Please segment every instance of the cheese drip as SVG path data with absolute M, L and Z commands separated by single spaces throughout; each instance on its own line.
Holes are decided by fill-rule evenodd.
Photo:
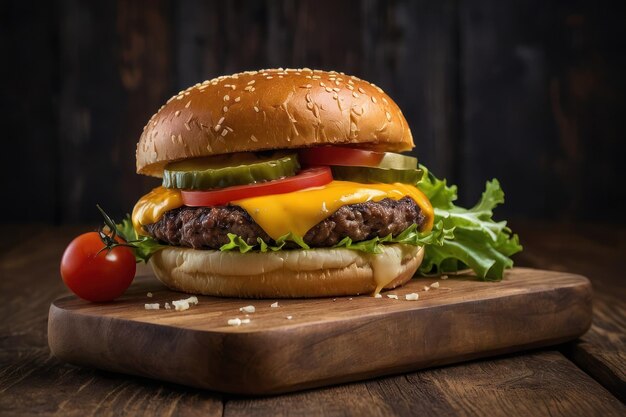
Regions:
M 141 226 L 155 223 L 168 211 L 175 209 L 183 205 L 182 199 L 180 191 L 163 187 L 158 187 L 142 197 L 136 204 L 131 217 L 133 225 L 138 234 L 146 234 L 143 230 Z
M 313 226 L 329 217 L 342 206 L 370 201 L 379 201 L 385 198 L 399 200 L 407 196 L 413 199 L 421 209 L 426 219 L 421 231 L 426 231 L 432 228 L 434 217 L 433 208 L 426 196 L 414 186 L 399 183 L 391 184 L 366 184 L 344 181 L 334 181 L 324 186 L 305 189 L 289 193 L 255 197 L 234 201 L 230 204 L 242 207 L 269 236 L 276 239 L 291 232 L 299 236 L 304 236 Z M 134 209 L 132 217 L 134 227 L 139 232 L 143 231 L 141 226 L 157 222 L 165 212 L 184 205 L 179 191 L 162 187 L 158 187 L 140 199 Z

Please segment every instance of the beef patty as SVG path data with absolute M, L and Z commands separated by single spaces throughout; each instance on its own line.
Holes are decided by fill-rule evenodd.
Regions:
M 216 207 L 182 207 L 166 212 L 158 222 L 143 227 L 155 239 L 170 245 L 189 247 L 200 249 L 216 249 L 229 242 L 228 233 L 238 234 L 250 245 L 256 245 L 258 236 L 268 243 L 274 243 L 267 233 L 259 226 L 245 210 L 237 206 L 220 206 Z M 304 237 L 304 241 L 311 247 L 331 247 L 347 236 L 355 242 L 391 235 L 396 236 L 414 223 L 420 227 L 425 219 L 419 207 L 411 198 L 406 197 L 400 200 L 384 199 L 378 202 L 366 202 L 344 206 L 309 230 Z

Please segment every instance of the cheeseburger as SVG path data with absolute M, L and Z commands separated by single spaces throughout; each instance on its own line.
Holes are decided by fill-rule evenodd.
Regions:
M 162 178 L 162 185 L 141 198 L 132 212 L 132 223 L 137 234 L 157 241 L 160 247 L 148 260 L 158 278 L 170 288 L 184 292 L 233 297 L 307 297 L 373 294 L 402 285 L 413 276 L 423 259 L 424 247 L 404 239 L 408 232 L 426 234 L 433 226 L 434 214 L 430 201 L 416 186 L 423 174 L 415 158 L 399 154 L 414 147 L 411 131 L 397 104 L 377 86 L 358 78 L 341 73 L 302 69 L 271 69 L 224 76 L 198 84 L 171 98 L 147 123 L 136 148 L 137 173 Z M 376 245 L 376 250 L 362 250 L 369 245 Z

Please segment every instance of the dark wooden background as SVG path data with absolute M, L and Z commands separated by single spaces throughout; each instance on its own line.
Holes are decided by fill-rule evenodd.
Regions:
M 222 74 L 266 67 L 310 67 L 342 71 L 360 76 L 383 87 L 399 103 L 411 126 L 417 144 L 415 154 L 436 173 L 460 185 L 462 201 L 470 205 L 479 195 L 485 180 L 498 176 L 507 192 L 507 205 L 499 213 L 504 217 L 575 221 L 624 222 L 625 187 L 622 183 L 626 145 L 626 15 L 623 1 L 507 1 L 495 0 L 347 1 L 343 0 L 281 1 L 118 1 L 56 0 L 38 4 L 25 1 L 3 1 L 0 6 L 0 78 L 3 84 L 0 111 L 2 126 L 2 222 L 78 223 L 97 221 L 96 201 L 117 217 L 131 210 L 137 198 L 156 182 L 134 174 L 134 147 L 144 124 L 165 100 L 188 85 Z

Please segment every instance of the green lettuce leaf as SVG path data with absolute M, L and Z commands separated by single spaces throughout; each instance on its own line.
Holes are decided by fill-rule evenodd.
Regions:
M 510 256 L 522 250 L 518 237 L 507 227 L 505 221 L 495 222 L 492 217 L 494 208 L 504 202 L 504 194 L 498 181 L 494 179 L 486 183 L 486 188 L 477 204 L 469 209 L 455 206 L 454 202 L 457 198 L 457 186 L 447 186 L 446 181 L 438 179 L 423 166 L 419 166 L 426 172 L 417 187 L 427 195 L 433 205 L 435 214 L 435 222 L 443 222 L 444 228 L 454 231 L 454 239 L 444 239 L 442 245 L 427 245 L 425 257 L 419 270 L 421 274 L 425 275 L 450 273 L 469 268 L 473 270 L 479 278 L 486 280 L 502 280 L 504 269 L 514 266 Z
M 147 262 L 152 255 L 159 250 L 167 247 L 151 237 L 143 235 L 138 235 L 134 228 L 129 214 L 123 221 L 121 224 L 115 224 L 118 235 L 124 239 L 132 248 L 137 262 Z

